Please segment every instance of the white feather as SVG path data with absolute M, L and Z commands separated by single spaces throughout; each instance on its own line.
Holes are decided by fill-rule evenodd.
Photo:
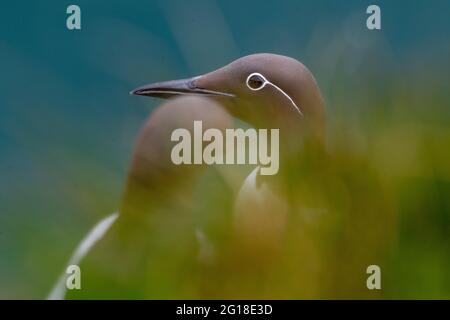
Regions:
M 83 239 L 78 246 L 72 255 L 67 265 L 67 266 L 74 265 L 79 265 L 82 260 L 90 250 L 104 235 L 110 228 L 117 218 L 119 213 L 114 213 L 99 221 Z M 50 300 L 61 300 L 65 298 L 66 292 L 66 279 L 67 277 L 66 270 L 64 270 L 58 279 L 56 284 L 49 295 L 47 299 Z

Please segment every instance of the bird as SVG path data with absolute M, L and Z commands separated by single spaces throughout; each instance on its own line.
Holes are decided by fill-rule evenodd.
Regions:
M 126 293 L 128 297 L 173 298 L 261 298 L 339 296 L 338 292 L 354 293 L 363 290 L 355 284 L 348 285 L 335 273 L 345 265 L 336 255 L 343 246 L 350 248 L 352 242 L 361 234 L 353 233 L 341 240 L 340 236 L 344 227 L 334 198 L 342 180 L 341 173 L 349 173 L 352 163 L 347 158 L 330 156 L 326 149 L 326 107 L 316 79 L 308 68 L 297 59 L 272 53 L 258 53 L 242 57 L 214 71 L 190 78 L 153 83 L 136 88 L 130 94 L 169 100 L 151 115 L 138 140 L 128 174 L 121 206 L 117 214 L 103 237 L 90 245 L 92 257 L 84 258 L 84 264 L 95 270 L 87 275 L 95 288 L 85 294 L 89 297 L 118 297 Z M 226 199 L 214 198 L 215 203 L 209 203 L 207 199 L 229 191 L 210 192 L 213 184 L 207 184 L 199 199 L 192 196 L 192 192 L 209 169 L 199 166 L 175 166 L 168 158 L 170 142 L 169 132 L 177 127 L 190 128 L 195 120 L 206 121 L 207 127 L 224 129 L 232 125 L 232 119 L 238 119 L 255 128 L 279 128 L 280 161 L 278 174 L 270 176 L 261 175 L 261 166 L 256 166 L 244 179 L 231 204 Z M 231 210 L 231 217 L 221 221 L 225 230 L 225 245 L 216 250 L 216 258 L 209 263 L 199 263 L 195 258 L 199 250 L 198 242 L 208 242 L 200 231 L 195 239 L 196 228 L 192 222 L 197 211 L 205 202 L 207 214 L 222 210 L 224 216 Z M 370 256 L 364 256 L 364 261 L 346 265 L 351 270 L 360 268 Z M 352 214 L 353 224 L 358 225 L 366 216 Z M 112 292 L 107 289 L 114 285 L 118 289 Z M 161 270 L 167 271 L 170 276 L 162 276 Z
M 247 191 L 257 185 L 256 180 L 271 181 L 271 186 L 286 187 L 280 181 L 285 180 L 292 175 L 291 165 L 297 166 L 296 158 L 303 148 L 307 147 L 323 150 L 325 143 L 325 104 L 314 76 L 302 63 L 295 59 L 285 56 L 274 54 L 262 53 L 243 57 L 222 68 L 206 74 L 187 79 L 156 83 L 145 85 L 134 90 L 132 94 L 153 97 L 168 98 L 179 95 L 193 95 L 210 97 L 216 100 L 234 116 L 249 123 L 256 128 L 280 128 L 281 159 L 280 172 L 277 176 L 263 179 L 258 173 L 259 167 L 251 173 L 243 184 L 240 202 L 244 202 L 242 198 Z
M 367 267 L 375 263 L 383 266 L 389 260 L 389 245 L 395 237 L 395 208 L 377 173 L 371 166 L 369 156 L 354 155 L 349 145 L 334 145 L 330 148 L 327 139 L 327 107 L 317 81 L 311 71 L 300 61 L 291 57 L 270 53 L 258 53 L 242 57 L 214 71 L 190 78 L 148 84 L 134 89 L 133 94 L 150 97 L 169 98 L 180 95 L 193 95 L 214 99 L 234 117 L 256 128 L 278 128 L 280 139 L 279 173 L 271 176 L 261 175 L 261 166 L 256 166 L 243 181 L 235 198 L 232 218 L 230 244 L 216 264 L 207 269 L 207 297 L 222 298 L 370 298 L 380 296 L 380 292 L 368 290 L 366 285 Z
M 67 290 L 65 286 L 67 275 L 63 272 L 47 299 L 104 297 L 121 298 L 125 291 L 115 291 L 110 288 L 146 287 L 142 283 L 141 265 L 146 263 L 146 259 L 163 261 L 163 267 L 167 264 L 182 265 L 177 259 L 184 260 L 184 268 L 190 256 L 195 256 L 197 239 L 192 223 L 192 209 L 194 205 L 192 197 L 197 181 L 205 171 L 205 166 L 177 166 L 171 162 L 171 133 L 174 129 L 185 128 L 192 132 L 192 121 L 202 119 L 204 129 L 211 128 L 222 130 L 227 127 L 231 127 L 231 116 L 214 101 L 191 96 L 172 99 L 158 107 L 146 121 L 139 133 L 124 189 L 123 196 L 119 210 L 103 219 L 95 226 L 81 242 L 67 265 L 79 265 L 82 273 L 81 290 Z M 177 250 L 177 245 L 182 242 L 184 250 Z M 130 292 L 128 297 L 135 297 L 137 292 Z M 165 250 L 169 247 L 170 253 L 168 258 Z M 106 278 L 104 287 L 101 277 Z M 134 282 L 139 274 L 139 283 Z M 152 250 L 149 256 L 149 246 Z M 151 266 L 157 268 L 156 263 Z
M 279 260 L 288 226 L 289 215 L 296 197 L 297 187 L 293 178 L 298 173 L 300 158 L 306 154 L 311 157 L 322 155 L 325 147 L 325 104 L 316 80 L 307 67 L 296 59 L 282 55 L 262 53 L 242 57 L 223 67 L 206 74 L 185 79 L 147 84 L 134 90 L 132 94 L 150 97 L 167 98 L 182 95 L 193 95 L 214 99 L 232 115 L 256 128 L 278 128 L 280 132 L 280 172 L 274 176 L 261 176 L 259 165 L 245 178 L 236 198 L 233 221 L 233 252 L 231 260 L 237 262 L 237 270 L 232 265 L 227 273 L 240 274 L 246 267 L 250 272 L 237 278 L 238 285 L 259 271 L 266 274 L 265 266 L 273 264 L 269 261 Z

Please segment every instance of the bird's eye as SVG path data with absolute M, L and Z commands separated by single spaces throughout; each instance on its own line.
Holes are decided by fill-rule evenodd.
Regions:
M 253 73 L 248 76 L 246 83 L 250 90 L 258 90 L 262 89 L 265 85 L 267 81 L 261 74 L 255 73 Z

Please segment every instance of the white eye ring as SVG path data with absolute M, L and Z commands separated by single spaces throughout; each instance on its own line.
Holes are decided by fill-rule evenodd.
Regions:
M 246 84 L 249 89 L 253 91 L 258 91 L 262 89 L 268 84 L 270 85 L 280 92 L 290 101 L 294 108 L 296 112 L 298 112 L 303 118 L 303 113 L 300 108 L 296 104 L 292 98 L 284 91 L 281 88 L 267 80 L 262 74 L 255 72 L 256 73 L 252 73 L 247 77 L 246 82 Z M 255 76 L 259 77 L 262 82 L 262 83 L 259 87 L 255 88 L 251 86 L 249 82 L 250 82 L 251 78 L 253 77 Z
M 258 73 L 254 72 L 256 73 L 252 73 L 247 77 L 246 82 L 246 84 L 249 89 L 253 91 L 257 91 L 263 89 L 269 82 L 262 74 Z M 250 85 L 250 81 L 252 77 L 256 77 L 255 76 L 260 78 L 261 81 L 262 79 L 262 83 L 260 87 L 255 88 Z

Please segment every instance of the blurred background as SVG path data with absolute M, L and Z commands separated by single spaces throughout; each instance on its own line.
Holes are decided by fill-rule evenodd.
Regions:
M 78 0 L 74 2 L 62 1 L 1 2 L 0 10 L 0 298 L 45 298 L 77 243 L 98 220 L 117 209 L 136 136 L 145 119 L 161 101 L 130 96 L 128 91 L 142 84 L 197 75 L 217 68 L 239 57 L 256 52 L 270 52 L 290 56 L 302 61 L 316 77 L 327 104 L 329 149 L 345 156 L 338 159 L 363 159 L 377 183 L 377 189 L 363 184 L 376 200 L 374 206 L 388 207 L 395 226 L 389 231 L 388 258 L 382 263 L 387 271 L 382 274 L 383 298 L 450 298 L 450 2 L 445 0 L 425 1 L 335 1 L 331 0 L 253 1 L 230 0 L 168 1 L 96 1 Z M 366 7 L 374 3 L 381 7 L 382 30 L 369 31 L 366 27 Z M 66 9 L 72 3 L 81 7 L 82 30 L 71 31 L 66 28 Z M 341 180 L 337 201 L 342 204 L 353 195 Z M 376 237 L 385 241 L 384 229 L 378 227 Z

